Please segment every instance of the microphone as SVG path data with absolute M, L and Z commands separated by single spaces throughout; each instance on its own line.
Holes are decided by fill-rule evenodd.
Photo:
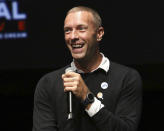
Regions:
M 68 120 L 73 119 L 72 105 L 72 92 L 70 90 L 68 93 L 68 108 L 69 106 L 68 115 Z M 65 73 L 69 72 L 73 72 L 75 71 L 71 68 L 73 67 L 68 67 L 65 71 Z

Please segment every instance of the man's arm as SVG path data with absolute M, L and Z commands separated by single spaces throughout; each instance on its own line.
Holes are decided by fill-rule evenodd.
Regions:
M 98 129 L 102 131 L 136 131 L 137 129 L 141 111 L 142 95 L 142 83 L 140 77 L 140 75 L 135 70 L 131 70 L 125 75 L 124 80 L 120 94 L 118 102 L 116 103 L 117 105 L 115 112 L 113 113 L 104 106 L 104 107 L 99 110 L 96 114 L 91 117 Z M 86 98 L 86 93 L 87 95 L 88 88 L 82 78 L 79 74 L 72 72 L 68 72 L 70 73 L 65 74 L 62 76 L 64 84 L 65 89 L 63 90 L 68 91 L 72 91 L 75 95 L 83 100 Z M 119 81 L 114 81 L 117 82 Z
M 51 107 L 50 101 L 47 90 L 46 89 L 50 84 L 48 80 L 49 79 L 43 78 L 38 82 L 35 92 L 34 97 L 34 103 L 33 120 L 33 131 L 57 131 L 57 127 L 55 117 Z
M 108 110 L 105 106 L 97 113 L 92 117 L 91 117 L 98 129 L 102 131 L 136 131 L 137 129 L 140 118 L 141 113 L 142 99 L 142 84 L 141 79 L 139 75 L 136 71 L 133 71 L 129 72 L 124 80 L 124 84 L 122 89 L 120 95 L 115 112 L 113 113 Z

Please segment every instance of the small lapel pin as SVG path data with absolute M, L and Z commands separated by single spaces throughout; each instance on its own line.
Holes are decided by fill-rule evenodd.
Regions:
M 102 90 L 103 89 L 107 89 L 108 87 L 108 83 L 106 82 L 102 82 L 101 85 Z
M 103 93 L 102 92 L 98 92 L 97 97 L 97 98 L 102 99 L 103 99 Z

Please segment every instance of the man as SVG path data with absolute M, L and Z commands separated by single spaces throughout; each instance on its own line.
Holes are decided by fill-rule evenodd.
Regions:
M 75 7 L 68 11 L 64 23 L 64 33 L 67 46 L 70 51 L 74 61 L 69 65 L 56 71 L 49 73 L 42 78 L 41 79 L 38 84 L 35 92 L 33 122 L 33 131 L 91 131 L 136 131 L 140 119 L 142 98 L 141 80 L 139 74 L 133 69 L 112 62 L 99 51 L 99 44 L 104 34 L 104 30 L 101 24 L 101 19 L 97 12 L 90 8 L 79 6 L 80 7 Z M 73 118 L 68 121 L 68 92 L 72 92 L 73 96 L 72 100 Z M 74 71 L 65 71 L 69 67 Z

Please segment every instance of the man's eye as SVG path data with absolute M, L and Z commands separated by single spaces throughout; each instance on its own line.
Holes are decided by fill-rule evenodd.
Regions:
M 87 29 L 84 27 L 79 27 L 80 32 L 81 31 L 85 31 Z
M 64 32 L 66 33 L 68 33 L 72 30 L 68 29 L 65 29 Z
M 84 30 L 84 28 L 82 27 L 80 27 L 80 30 Z

